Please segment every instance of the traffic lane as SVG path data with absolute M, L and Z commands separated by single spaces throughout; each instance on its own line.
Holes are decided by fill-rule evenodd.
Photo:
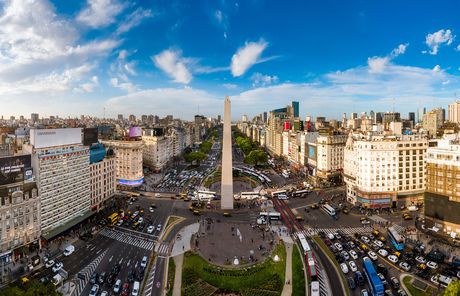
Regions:
M 157 257 L 155 268 L 155 273 L 153 282 L 151 295 L 154 296 L 162 296 L 163 294 L 164 286 L 163 288 L 165 267 L 167 258 L 159 257 Z
M 323 252 L 321 248 L 317 247 L 316 248 L 315 257 L 320 260 L 322 266 L 327 275 L 329 282 L 329 286 L 332 290 L 330 295 L 345 295 L 343 290 L 342 290 L 341 286 L 342 285 L 336 284 L 341 282 L 341 280 L 340 275 L 337 273 L 342 271 L 336 271 L 332 263 L 328 260 L 327 255 Z M 346 285 L 346 283 L 343 284 Z
M 304 224 L 311 227 L 316 228 L 335 228 L 352 227 L 354 228 L 363 226 L 360 220 L 360 216 L 353 215 L 340 213 L 337 220 L 334 219 L 329 215 L 320 209 L 311 209 L 308 207 L 299 209 L 293 209 L 293 213 L 297 216 L 301 216 L 304 220 Z

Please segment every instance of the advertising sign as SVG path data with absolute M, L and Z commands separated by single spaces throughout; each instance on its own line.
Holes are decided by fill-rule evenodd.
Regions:
M 141 137 L 142 135 L 142 128 L 140 127 L 130 127 L 129 133 L 129 137 Z
M 316 146 L 310 145 L 308 145 L 308 157 L 309 159 L 313 159 L 316 160 Z
M 31 170 L 31 155 L 22 155 L 20 156 L 13 156 L 0 158 L 0 185 L 5 185 L 24 181 L 27 177 L 25 172 Z M 31 174 L 30 172 L 30 178 L 32 178 Z
M 48 147 L 68 145 L 75 144 L 82 144 L 82 133 L 81 128 L 60 128 L 58 129 L 32 129 L 30 132 L 30 142 L 36 149 Z
M 98 129 L 96 128 L 85 128 L 83 131 L 83 143 L 85 146 L 89 146 L 93 144 L 98 142 Z

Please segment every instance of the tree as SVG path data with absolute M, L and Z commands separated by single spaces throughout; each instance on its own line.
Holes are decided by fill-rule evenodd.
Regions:
M 203 141 L 200 146 L 200 151 L 206 154 L 207 154 L 211 151 L 212 145 L 213 144 L 209 141 Z
M 245 159 L 246 162 L 252 164 L 253 164 L 256 166 L 260 164 L 265 163 L 268 161 L 268 156 L 264 151 L 260 149 L 257 149 L 250 152 Z
M 0 296 L 60 296 L 61 294 L 56 291 L 56 288 L 51 282 L 44 284 L 34 280 L 33 280 L 28 283 L 24 285 L 14 286 L 10 286 L 0 291 Z
M 188 154 L 184 155 L 185 160 L 189 163 L 191 163 L 196 162 L 198 166 L 199 164 L 200 166 L 201 161 L 205 160 L 208 157 L 203 152 L 199 151 L 195 152 L 192 152 Z
M 460 281 L 453 281 L 455 282 L 451 282 L 444 291 L 442 295 L 443 296 L 456 296 L 460 295 Z

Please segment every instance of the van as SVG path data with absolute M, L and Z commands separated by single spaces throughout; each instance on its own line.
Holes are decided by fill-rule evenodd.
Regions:
M 64 256 L 68 256 L 72 254 L 75 250 L 75 247 L 72 245 L 70 245 L 66 247 L 64 251 Z
M 119 293 L 120 291 L 121 285 L 121 281 L 122 280 L 118 279 L 116 281 L 113 289 L 114 293 Z
M 140 283 L 137 281 L 135 281 L 133 285 L 133 287 L 131 295 L 134 296 L 138 296 L 139 292 Z

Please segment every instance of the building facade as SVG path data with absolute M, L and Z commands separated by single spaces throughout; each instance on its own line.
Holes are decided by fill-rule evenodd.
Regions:
M 449 122 L 456 123 L 460 123 L 460 101 L 458 100 L 448 105 L 448 118 Z
M 344 152 L 345 146 L 348 136 L 344 134 L 331 132 L 329 133 L 320 133 L 317 139 L 317 171 L 316 173 L 317 177 L 324 179 L 329 179 L 335 176 L 340 176 L 343 171 L 344 156 Z
M 116 161 L 112 150 L 105 152 L 105 147 L 101 144 L 97 144 L 90 147 L 90 155 L 96 152 L 98 157 L 90 157 L 90 163 L 89 167 L 90 175 L 90 189 L 91 209 L 94 211 L 99 211 L 103 209 L 108 201 L 116 194 Z M 102 157 L 99 156 L 101 149 Z

